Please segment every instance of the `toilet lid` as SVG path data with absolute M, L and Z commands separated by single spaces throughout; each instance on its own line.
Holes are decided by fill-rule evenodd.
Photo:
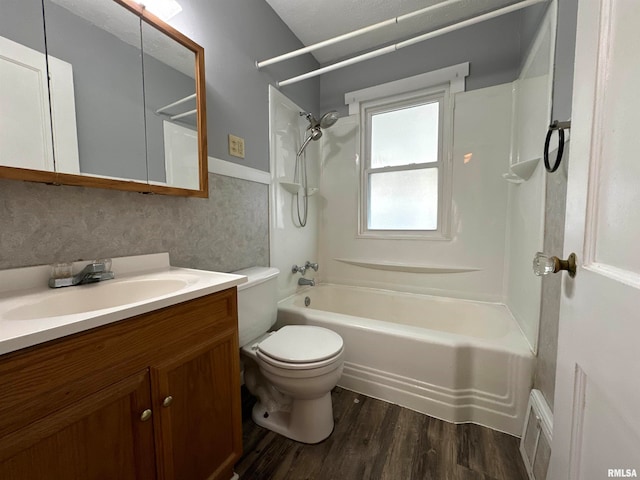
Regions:
M 306 325 L 289 325 L 282 328 L 258 344 L 258 350 L 265 355 L 277 360 L 289 363 L 308 363 L 321 361 L 335 356 L 343 349 L 343 340 L 341 336 L 334 332 L 325 328 Z

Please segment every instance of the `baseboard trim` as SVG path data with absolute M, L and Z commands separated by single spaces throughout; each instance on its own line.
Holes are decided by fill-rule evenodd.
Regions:
M 269 172 L 267 172 L 231 162 L 215 158 L 210 156 L 208 159 L 208 172 L 217 174 L 269 185 L 271 182 L 271 176 Z

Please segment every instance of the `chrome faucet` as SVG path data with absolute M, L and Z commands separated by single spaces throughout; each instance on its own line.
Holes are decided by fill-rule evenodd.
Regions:
M 315 280 L 313 279 L 299 278 L 298 281 L 298 285 L 301 286 L 315 286 Z
M 79 285 L 98 282 L 100 281 L 109 280 L 114 278 L 114 273 L 110 270 L 111 266 L 111 259 L 103 259 L 101 260 L 96 260 L 84 267 L 82 271 L 75 275 L 63 277 L 54 277 L 50 278 L 48 283 L 50 288 L 56 288 Z
M 308 267 L 306 265 L 304 266 L 293 265 L 291 270 L 293 274 L 298 273 L 299 273 L 304 276 L 306 271 Z
M 310 261 L 306 261 L 305 265 L 305 269 L 309 269 L 310 268 L 317 272 L 319 268 L 319 267 L 318 263 L 311 263 Z
M 318 263 L 311 263 L 310 261 L 306 261 L 305 265 L 303 266 L 293 265 L 292 268 L 292 273 L 299 273 L 304 276 L 306 272 L 308 269 L 312 269 L 317 272 L 319 268 L 319 267 Z

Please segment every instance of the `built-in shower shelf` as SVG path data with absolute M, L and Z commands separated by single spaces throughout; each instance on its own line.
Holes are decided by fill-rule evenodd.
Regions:
M 505 180 L 512 183 L 522 183 L 528 180 L 532 175 L 541 159 L 542 158 L 539 157 L 516 163 L 511 166 L 509 172 L 502 175 Z
M 524 180 L 515 174 L 510 172 L 502 174 L 502 178 L 504 178 L 507 182 L 511 183 L 518 184 L 524 183 L 525 180 Z
M 301 187 L 300 183 L 289 182 L 283 181 L 279 181 L 280 185 L 288 192 L 294 195 L 298 193 Z
M 334 260 L 356 266 L 378 270 L 395 271 L 413 273 L 462 273 L 467 272 L 480 271 L 481 269 L 473 267 L 443 266 L 427 265 L 421 264 L 388 262 L 373 260 L 336 258 Z
M 512 165 L 510 170 L 525 181 L 529 179 L 535 170 L 541 158 L 537 157 L 532 159 L 520 162 Z
M 287 191 L 293 195 L 297 195 L 302 187 L 300 183 L 289 182 L 283 181 L 279 181 L 280 185 Z M 311 196 L 315 194 L 320 190 L 316 187 L 307 187 L 307 196 Z

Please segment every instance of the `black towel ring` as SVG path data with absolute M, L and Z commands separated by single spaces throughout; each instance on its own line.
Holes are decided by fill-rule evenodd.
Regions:
M 546 136 L 544 148 L 544 163 L 546 170 L 550 173 L 555 172 L 559 167 L 561 162 L 564 149 L 564 128 L 569 129 L 571 125 L 571 121 L 561 122 L 556 120 L 550 125 Z M 549 146 L 552 134 L 554 130 L 558 130 L 559 139 L 557 155 L 553 167 L 550 166 L 549 159 Z

